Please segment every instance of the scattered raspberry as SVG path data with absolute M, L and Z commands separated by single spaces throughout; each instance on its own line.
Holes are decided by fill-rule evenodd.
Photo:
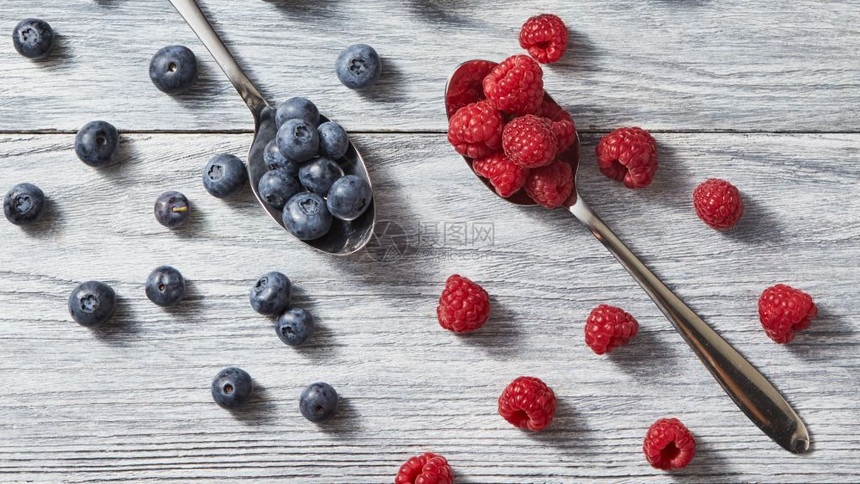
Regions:
M 554 208 L 562 206 L 572 193 L 574 182 L 572 169 L 568 163 L 557 160 L 546 166 L 534 169 L 528 173 L 524 187 L 525 191 L 532 200 L 546 208 Z
M 444 457 L 429 452 L 419 456 L 414 456 L 408 459 L 400 468 L 395 479 L 395 484 L 453 484 L 453 474 L 451 468 Z
M 488 179 L 496 190 L 499 195 L 503 197 L 509 197 L 521 189 L 525 182 L 528 170 L 514 163 L 503 153 L 499 152 L 474 160 L 472 166 L 475 172 L 479 175 Z
M 649 429 L 644 440 L 643 450 L 648 461 L 654 468 L 665 470 L 672 470 L 686 467 L 692 460 L 695 454 L 695 441 L 693 436 L 687 428 L 676 418 L 663 418 L 656 421 Z
M 602 173 L 608 177 L 622 182 L 627 188 L 644 188 L 650 184 L 657 169 L 657 153 L 656 142 L 649 132 L 637 127 L 619 128 L 601 139 L 596 149 L 599 168 Z
M 488 294 L 482 287 L 468 279 L 455 274 L 447 279 L 445 288 L 441 295 L 437 309 L 438 321 L 443 328 L 459 333 L 471 332 L 483 326 L 489 318 L 490 310 L 490 303 Z
M 808 328 L 812 319 L 817 315 L 817 308 L 810 296 L 802 291 L 783 284 L 778 284 L 764 290 L 759 299 L 758 306 L 760 321 L 768 336 L 776 343 L 786 344 L 792 341 L 796 332 Z
M 448 140 L 459 154 L 474 158 L 485 156 L 501 148 L 502 121 L 501 114 L 486 101 L 480 101 L 468 105 L 458 110 L 451 118 L 449 123 Z
M 532 115 L 525 115 L 512 120 L 503 129 L 502 145 L 506 155 L 514 162 L 526 168 L 532 168 L 547 165 L 555 159 L 557 147 L 557 140 L 552 128 L 552 122 L 546 118 L 542 118 Z
M 587 319 L 585 327 L 585 342 L 596 354 L 600 355 L 611 352 L 614 348 L 626 344 L 637 334 L 639 327 L 637 320 L 630 314 L 619 308 L 605 304 L 601 304 L 592 311 Z
M 457 78 L 449 81 L 449 89 L 446 95 L 447 114 L 449 118 L 455 114 L 460 108 L 472 103 L 485 99 L 482 82 L 484 78 L 497 64 L 489 61 L 477 60 L 479 61 L 471 61 L 461 68 L 457 68 Z
M 530 55 L 542 64 L 553 63 L 559 60 L 566 51 L 568 44 L 568 31 L 564 23 L 558 16 L 550 14 L 543 14 L 529 18 L 523 25 L 519 35 L 520 46 L 528 51 Z
M 508 58 L 494 68 L 483 80 L 483 89 L 488 101 L 498 110 L 517 115 L 534 114 L 539 108 L 544 95 L 542 75 L 542 70 L 539 64 L 529 57 L 524 55 L 516 55 Z
M 505 388 L 499 398 L 498 405 L 499 414 L 510 423 L 519 428 L 534 431 L 539 431 L 550 425 L 556 411 L 557 402 L 553 390 L 538 378 L 522 376 L 516 379 Z
M 699 218 L 711 227 L 719 230 L 731 228 L 737 223 L 743 214 L 744 208 L 738 189 L 729 182 L 718 179 L 709 179 L 702 183 L 694 190 L 693 197 L 694 208 Z

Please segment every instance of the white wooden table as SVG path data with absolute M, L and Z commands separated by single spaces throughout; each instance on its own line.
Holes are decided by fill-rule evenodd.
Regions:
M 547 1 L 536 10 L 511 1 L 347 1 L 205 0 L 204 7 L 241 61 L 271 99 L 306 95 L 349 130 L 370 164 L 380 219 L 395 223 L 411 235 L 409 252 L 394 262 L 378 262 L 370 252 L 339 260 L 310 251 L 269 220 L 247 191 L 224 201 L 206 195 L 199 178 L 203 164 L 216 152 L 247 154 L 252 118 L 207 53 L 166 0 L 4 0 L 0 6 L 5 32 L 27 15 L 48 19 L 60 37 L 57 51 L 47 62 L 31 62 L 15 54 L 7 33 L 0 45 L 0 189 L 26 180 L 43 187 L 51 202 L 47 220 L 30 231 L 0 222 L 0 370 L 0 482 L 234 482 L 391 483 L 401 461 L 429 450 L 448 456 L 460 483 L 584 482 L 839 482 L 860 480 L 860 346 L 858 292 L 860 249 L 860 9 L 857 2 L 635 1 Z M 454 65 L 469 58 L 501 59 L 517 52 L 518 25 L 541 10 L 560 14 L 571 28 L 572 52 L 546 71 L 546 86 L 575 116 L 583 141 L 580 188 L 591 205 L 686 301 L 764 372 L 794 404 L 812 432 L 813 452 L 792 456 L 770 441 L 728 399 L 641 290 L 590 234 L 565 213 L 520 209 L 500 202 L 477 182 L 446 142 L 442 88 Z M 652 129 L 660 144 L 660 168 L 652 187 L 630 191 L 598 174 L 592 150 L 602 134 L 624 124 Z M 296 304 L 314 312 L 322 328 L 309 345 L 296 351 L 277 340 L 271 321 L 252 312 L 246 296 L 255 278 L 267 270 L 283 270 L 297 285 Z M 772 343 L 758 326 L 757 294 L 779 281 L 812 293 L 821 311 L 811 328 L 786 347 Z M 496 414 L 496 397 L 518 375 L 538 375 L 556 390 L 561 405 L 552 428 L 533 436 L 514 429 Z M 465 337 L 442 331 L 435 320 L 435 300 L 452 272 L 478 280 L 493 295 L 494 317 L 481 332 Z M 640 443 L 651 421 L 677 415 L 696 434 L 698 449 L 693 465 L 673 475 L 654 470 L 644 461 Z M 742 190 L 748 211 L 737 230 L 722 235 L 695 218 L 689 194 L 707 177 L 728 178 Z M 597 357 L 583 343 L 583 323 L 590 309 L 605 301 L 633 312 L 643 327 L 635 342 L 609 357 Z M 188 45 L 199 55 L 203 76 L 192 93 L 172 99 L 153 88 L 146 73 L 149 57 L 170 42 Z M 96 333 L 72 323 L 65 307 L 68 293 L 77 282 L 104 279 L 119 293 L 122 305 L 110 328 Z M 92 119 L 106 119 L 121 128 L 126 159 L 117 167 L 95 171 L 77 161 L 72 150 L 75 130 Z M 374 45 L 386 61 L 381 86 L 364 95 L 340 86 L 331 68 L 340 48 L 359 41 Z M 244 367 L 263 389 L 247 413 L 234 417 L 212 403 L 208 383 L 227 364 Z M 162 310 L 147 301 L 142 287 L 150 269 L 172 263 L 191 281 L 190 297 L 176 310 Z M 315 380 L 329 381 L 344 398 L 336 421 L 319 427 L 301 418 L 297 400 L 302 387 Z M 192 201 L 195 219 L 189 229 L 170 233 L 151 216 L 155 196 L 168 189 L 182 190 Z M 447 228 L 492 229 L 492 238 L 427 240 Z

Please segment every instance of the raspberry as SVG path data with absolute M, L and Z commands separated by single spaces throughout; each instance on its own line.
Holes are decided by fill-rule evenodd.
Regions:
M 447 114 L 449 118 L 455 114 L 460 108 L 472 103 L 485 99 L 482 82 L 484 78 L 497 64 L 493 62 L 480 60 L 476 61 L 471 61 L 461 68 L 457 68 L 457 76 L 449 81 L 449 89 L 446 95 Z
M 559 60 L 566 51 L 568 44 L 568 31 L 564 23 L 558 16 L 550 14 L 543 14 L 529 18 L 523 25 L 519 35 L 520 46 L 528 51 L 530 55 L 542 64 L 553 63 Z
M 557 160 L 546 166 L 534 169 L 528 173 L 524 187 L 525 191 L 532 200 L 546 208 L 554 208 L 562 206 L 572 193 L 574 183 L 572 170 L 569 164 L 562 161 Z
M 542 75 L 542 70 L 539 64 L 529 57 L 524 55 L 516 55 L 506 59 L 495 67 L 483 80 L 483 89 L 488 101 L 498 110 L 517 115 L 534 114 L 539 108 L 544 95 Z
M 395 478 L 395 484 L 453 484 L 453 474 L 451 468 L 444 457 L 429 452 L 419 456 L 414 456 L 408 459 L 400 468 Z
M 464 333 L 476 330 L 483 326 L 489 318 L 490 310 L 490 303 L 488 294 L 482 287 L 468 279 L 456 274 L 447 279 L 445 288 L 441 295 L 437 309 L 438 321 L 443 328 L 458 333 Z
M 496 190 L 499 195 L 503 197 L 508 197 L 519 191 L 525 182 L 528 170 L 514 163 L 502 153 L 495 153 L 485 157 L 474 160 L 472 167 L 477 174 L 488 179 Z
M 585 327 L 585 342 L 596 354 L 600 355 L 610 352 L 617 347 L 626 344 L 637 334 L 639 327 L 637 320 L 630 314 L 619 308 L 605 304 L 601 304 L 592 311 L 587 319 Z
M 546 165 L 554 160 L 557 148 L 557 140 L 552 128 L 552 122 L 546 118 L 542 118 L 532 115 L 526 115 L 512 120 L 503 128 L 502 145 L 506 155 L 514 162 L 526 168 L 532 168 Z
M 534 431 L 539 431 L 550 425 L 556 411 L 557 402 L 553 390 L 538 378 L 521 376 L 516 379 L 505 388 L 499 398 L 498 405 L 499 414 L 510 423 L 519 428 Z
M 620 181 L 628 188 L 644 188 L 650 184 L 657 169 L 657 155 L 656 142 L 649 132 L 637 127 L 619 128 L 601 139 L 596 149 L 599 168 L 602 173 L 608 177 Z
M 695 454 L 695 440 L 690 431 L 676 418 L 663 418 L 656 421 L 649 429 L 644 440 L 643 451 L 649 463 L 655 468 L 665 470 L 672 470 L 686 467 L 691 461 Z
M 538 112 L 540 116 L 552 120 L 552 131 L 556 136 L 558 146 L 556 150 L 560 153 L 568 149 L 574 142 L 576 135 L 575 125 L 574 121 L 569 113 L 563 109 L 546 95 L 543 100 L 541 107 Z
M 458 110 L 449 121 L 448 140 L 459 154 L 474 158 L 485 156 L 500 149 L 503 122 L 500 113 L 484 100 L 468 105 Z
M 758 307 L 760 321 L 768 336 L 776 343 L 786 344 L 792 341 L 796 332 L 808 328 L 812 319 L 817 315 L 817 308 L 810 296 L 802 291 L 783 284 L 778 284 L 764 290 L 759 298 Z
M 693 204 L 698 217 L 711 227 L 719 230 L 731 228 L 738 222 L 744 211 L 743 204 L 738 189 L 729 182 L 718 179 L 709 179 L 697 186 L 693 194 Z

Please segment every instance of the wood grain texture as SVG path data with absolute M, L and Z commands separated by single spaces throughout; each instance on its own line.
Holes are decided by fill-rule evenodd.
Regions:
M 534 7 L 503 0 L 314 1 L 250 0 L 208 0 L 201 2 L 230 47 L 271 100 L 302 94 L 315 100 L 323 111 L 353 131 L 442 130 L 446 125 L 441 99 L 445 80 L 459 62 L 474 58 L 497 60 L 522 52 L 516 41 L 519 27 L 528 16 L 545 11 L 559 13 L 571 27 L 571 51 L 562 62 L 546 69 L 546 84 L 558 101 L 573 112 L 580 130 L 591 131 L 632 124 L 652 129 L 696 131 L 859 131 L 860 123 L 855 107 L 860 104 L 860 36 L 857 1 L 750 2 L 746 1 L 548 1 Z M 17 55 L 8 39 L 0 43 L 0 130 L 75 130 L 92 119 L 105 119 L 126 130 L 250 130 L 253 124 L 245 108 L 201 44 L 166 0 L 49 0 L 34 6 L 30 0 L 4 0 L 0 9 L 7 30 L 18 19 L 37 15 L 51 22 L 60 37 L 57 52 L 45 62 L 32 62 Z M 157 91 L 148 80 L 148 60 L 162 45 L 184 43 L 197 52 L 203 73 L 198 88 L 176 100 Z M 385 59 L 385 75 L 377 88 L 362 94 L 340 86 L 332 69 L 339 50 L 357 41 L 373 44 Z
M 607 252 L 569 214 L 508 206 L 483 189 L 439 134 L 360 135 L 354 139 L 365 154 L 375 185 L 380 219 L 396 223 L 411 235 L 411 249 L 395 263 L 376 262 L 369 253 L 338 260 L 310 251 L 270 221 L 247 191 L 224 201 L 207 196 L 198 177 L 203 164 L 214 152 L 246 153 L 249 134 L 144 134 L 123 136 L 124 163 L 103 171 L 86 168 L 73 157 L 73 135 L 0 135 L 0 188 L 26 180 L 42 186 L 51 201 L 47 219 L 31 230 L 0 223 L 0 365 L 6 381 L 0 396 L 0 480 L 7 482 L 239 482 L 390 483 L 399 464 L 412 454 L 433 450 L 449 457 L 460 483 L 681 482 L 846 482 L 860 475 L 858 282 L 860 253 L 860 172 L 857 163 L 860 135 L 659 134 L 662 164 L 654 184 L 644 191 L 629 191 L 597 174 L 592 153 L 597 138 L 585 135 L 580 187 L 588 202 L 685 300 L 763 371 L 789 397 L 811 430 L 814 451 L 798 457 L 781 450 L 748 421 L 718 387 L 651 302 Z M 277 339 L 271 321 L 252 312 L 246 295 L 256 276 L 273 268 L 287 273 L 297 286 L 296 304 L 315 313 L 322 328 L 307 347 L 292 350 Z M 770 342 L 757 323 L 756 302 L 761 289 L 775 282 L 786 282 L 812 293 L 822 312 L 811 328 L 786 347 Z M 554 388 L 561 401 L 557 419 L 548 431 L 533 435 L 513 429 L 496 414 L 495 401 L 503 386 L 520 374 L 538 375 Z M 435 301 L 447 276 L 455 271 L 476 279 L 493 295 L 494 317 L 479 333 L 460 337 L 441 330 L 435 320 Z M 649 468 L 641 453 L 641 439 L 652 420 L 669 415 L 680 417 L 697 436 L 698 454 L 692 466 L 671 476 Z M 696 182 L 709 176 L 730 178 L 743 192 L 748 210 L 737 231 L 714 233 L 695 217 L 689 196 Z M 597 357 L 583 345 L 582 324 L 590 308 L 605 301 L 634 313 L 643 327 L 635 342 L 609 357 Z M 100 278 L 115 287 L 122 305 L 110 328 L 94 333 L 69 321 L 66 297 L 77 281 Z M 263 389 L 247 413 L 232 415 L 212 403 L 208 387 L 214 374 L 227 364 L 245 367 Z M 191 281 L 190 299 L 174 310 L 159 309 L 146 299 L 142 285 L 151 268 L 172 263 Z M 342 394 L 344 405 L 336 421 L 318 427 L 303 420 L 297 409 L 300 389 L 316 379 L 329 382 Z M 183 190 L 193 202 L 193 224 L 184 231 L 167 232 L 151 216 L 155 196 L 167 189 Z M 436 249 L 414 235 L 445 223 L 493 223 L 493 239 L 461 245 L 450 239 Z

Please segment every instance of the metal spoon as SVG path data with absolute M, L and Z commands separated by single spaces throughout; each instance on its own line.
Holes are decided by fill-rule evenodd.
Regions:
M 772 384 L 735 349 L 687 306 L 652 273 L 620 240 L 588 206 L 578 193 L 574 183 L 574 192 L 564 205 L 576 218 L 590 229 L 594 235 L 628 271 L 652 299 L 739 408 L 766 434 L 785 449 L 795 453 L 803 453 L 809 449 L 810 438 L 804 423 L 790 405 Z M 469 75 L 480 61 L 475 60 L 462 63 L 450 77 L 446 89 L 446 107 L 450 107 L 454 96 L 467 92 L 475 77 Z M 579 141 L 578 136 L 574 147 L 561 157 L 573 167 L 575 179 L 579 156 Z M 536 205 L 527 196 L 517 196 L 504 200 L 520 205 Z M 545 99 L 554 103 L 550 96 L 545 93 Z M 471 159 L 464 158 L 471 168 Z M 484 183 L 495 192 L 489 182 Z
M 268 171 L 264 161 L 264 151 L 266 144 L 276 136 L 275 110 L 264 98 L 258 89 L 241 69 L 200 9 L 195 0 L 169 0 L 204 44 L 243 99 L 254 116 L 255 124 L 255 136 L 249 152 L 248 165 L 250 183 L 253 193 L 263 207 L 276 222 L 286 229 L 282 220 L 282 211 L 271 207 L 258 194 L 258 185 L 260 178 Z M 321 238 L 303 242 L 321 251 L 340 256 L 352 254 L 363 248 L 371 239 L 376 218 L 374 201 L 371 199 L 370 205 L 360 217 L 351 221 L 343 221 L 335 218 L 331 230 Z M 350 141 L 349 150 L 343 159 L 338 161 L 345 173 L 359 176 L 372 186 L 370 178 L 361 155 Z M 329 120 L 321 115 L 321 123 Z

